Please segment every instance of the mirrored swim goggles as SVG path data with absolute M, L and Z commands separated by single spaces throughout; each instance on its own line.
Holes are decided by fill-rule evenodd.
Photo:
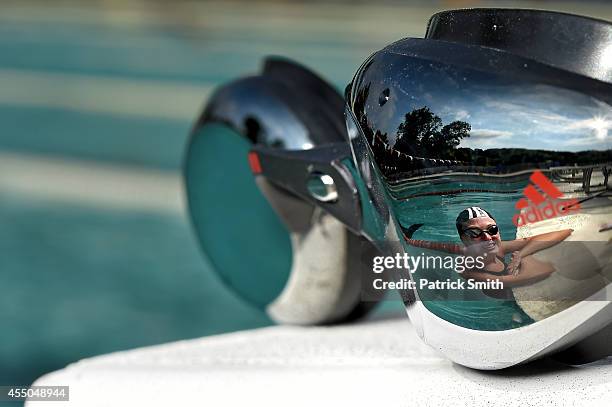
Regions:
M 411 321 L 421 339 L 456 363 L 479 369 L 501 369 L 551 355 L 569 363 L 585 363 L 611 354 L 612 332 L 612 229 L 603 227 L 612 221 L 611 181 L 612 163 L 612 65 L 608 63 L 612 25 L 596 19 L 545 11 L 498 9 L 473 9 L 442 12 L 431 17 L 425 37 L 402 39 L 371 55 L 360 67 L 341 98 L 333 88 L 306 69 L 283 59 L 269 59 L 260 75 L 238 80 L 221 88 L 213 95 L 193 131 L 184 165 L 190 214 L 202 249 L 228 287 L 280 323 L 319 324 L 351 320 L 365 315 L 375 304 L 366 294 L 371 257 L 400 255 L 457 259 L 465 245 L 457 229 L 457 213 L 476 206 L 494 217 L 496 224 L 484 229 L 464 225 L 463 233 L 472 238 L 500 234 L 499 258 L 524 251 L 518 276 L 494 277 L 505 282 L 505 289 L 431 289 L 422 281 L 466 281 L 470 273 L 444 267 L 442 262 L 400 276 L 415 284 L 399 291 Z

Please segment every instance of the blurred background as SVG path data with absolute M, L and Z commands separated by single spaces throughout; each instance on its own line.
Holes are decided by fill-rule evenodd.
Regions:
M 153 344 L 269 325 L 271 321 L 262 312 L 241 301 L 220 283 L 193 236 L 186 210 L 180 167 L 189 131 L 212 89 L 228 80 L 257 71 L 264 55 L 283 55 L 303 63 L 343 89 L 361 62 L 374 51 L 401 37 L 423 36 L 428 17 L 438 10 L 477 6 L 519 7 L 559 10 L 612 20 L 612 6 L 602 2 L 479 2 L 467 1 L 395 2 L 251 1 L 185 2 L 171 1 L 19 1 L 0 2 L 0 285 L 0 384 L 28 384 L 44 373 L 89 356 Z

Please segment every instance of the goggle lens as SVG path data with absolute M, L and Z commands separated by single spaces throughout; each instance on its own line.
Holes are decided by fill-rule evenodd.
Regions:
M 483 230 L 476 228 L 465 229 L 464 232 L 468 237 L 473 238 L 478 238 L 482 236 L 485 232 L 491 236 L 494 236 L 498 234 L 499 230 L 498 226 L 497 225 L 493 225 L 487 228 L 488 229 Z

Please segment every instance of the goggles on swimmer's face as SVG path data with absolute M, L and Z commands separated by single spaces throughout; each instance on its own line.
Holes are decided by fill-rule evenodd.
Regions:
M 497 225 L 492 225 L 487 228 L 488 229 L 483 230 L 478 228 L 467 228 L 462 231 L 463 233 L 464 234 L 473 239 L 480 238 L 485 233 L 486 233 L 491 236 L 495 236 L 499 233 L 499 229 Z

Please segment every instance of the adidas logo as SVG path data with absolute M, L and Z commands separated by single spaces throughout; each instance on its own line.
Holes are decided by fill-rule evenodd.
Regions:
M 514 206 L 520 212 L 513 217 L 513 224 L 518 227 L 527 224 L 566 215 L 577 211 L 581 208 L 578 199 L 572 199 L 562 200 L 563 194 L 541 171 L 537 170 L 530 177 L 530 181 L 536 186 L 529 184 L 523 191 L 525 198 L 520 199 Z

